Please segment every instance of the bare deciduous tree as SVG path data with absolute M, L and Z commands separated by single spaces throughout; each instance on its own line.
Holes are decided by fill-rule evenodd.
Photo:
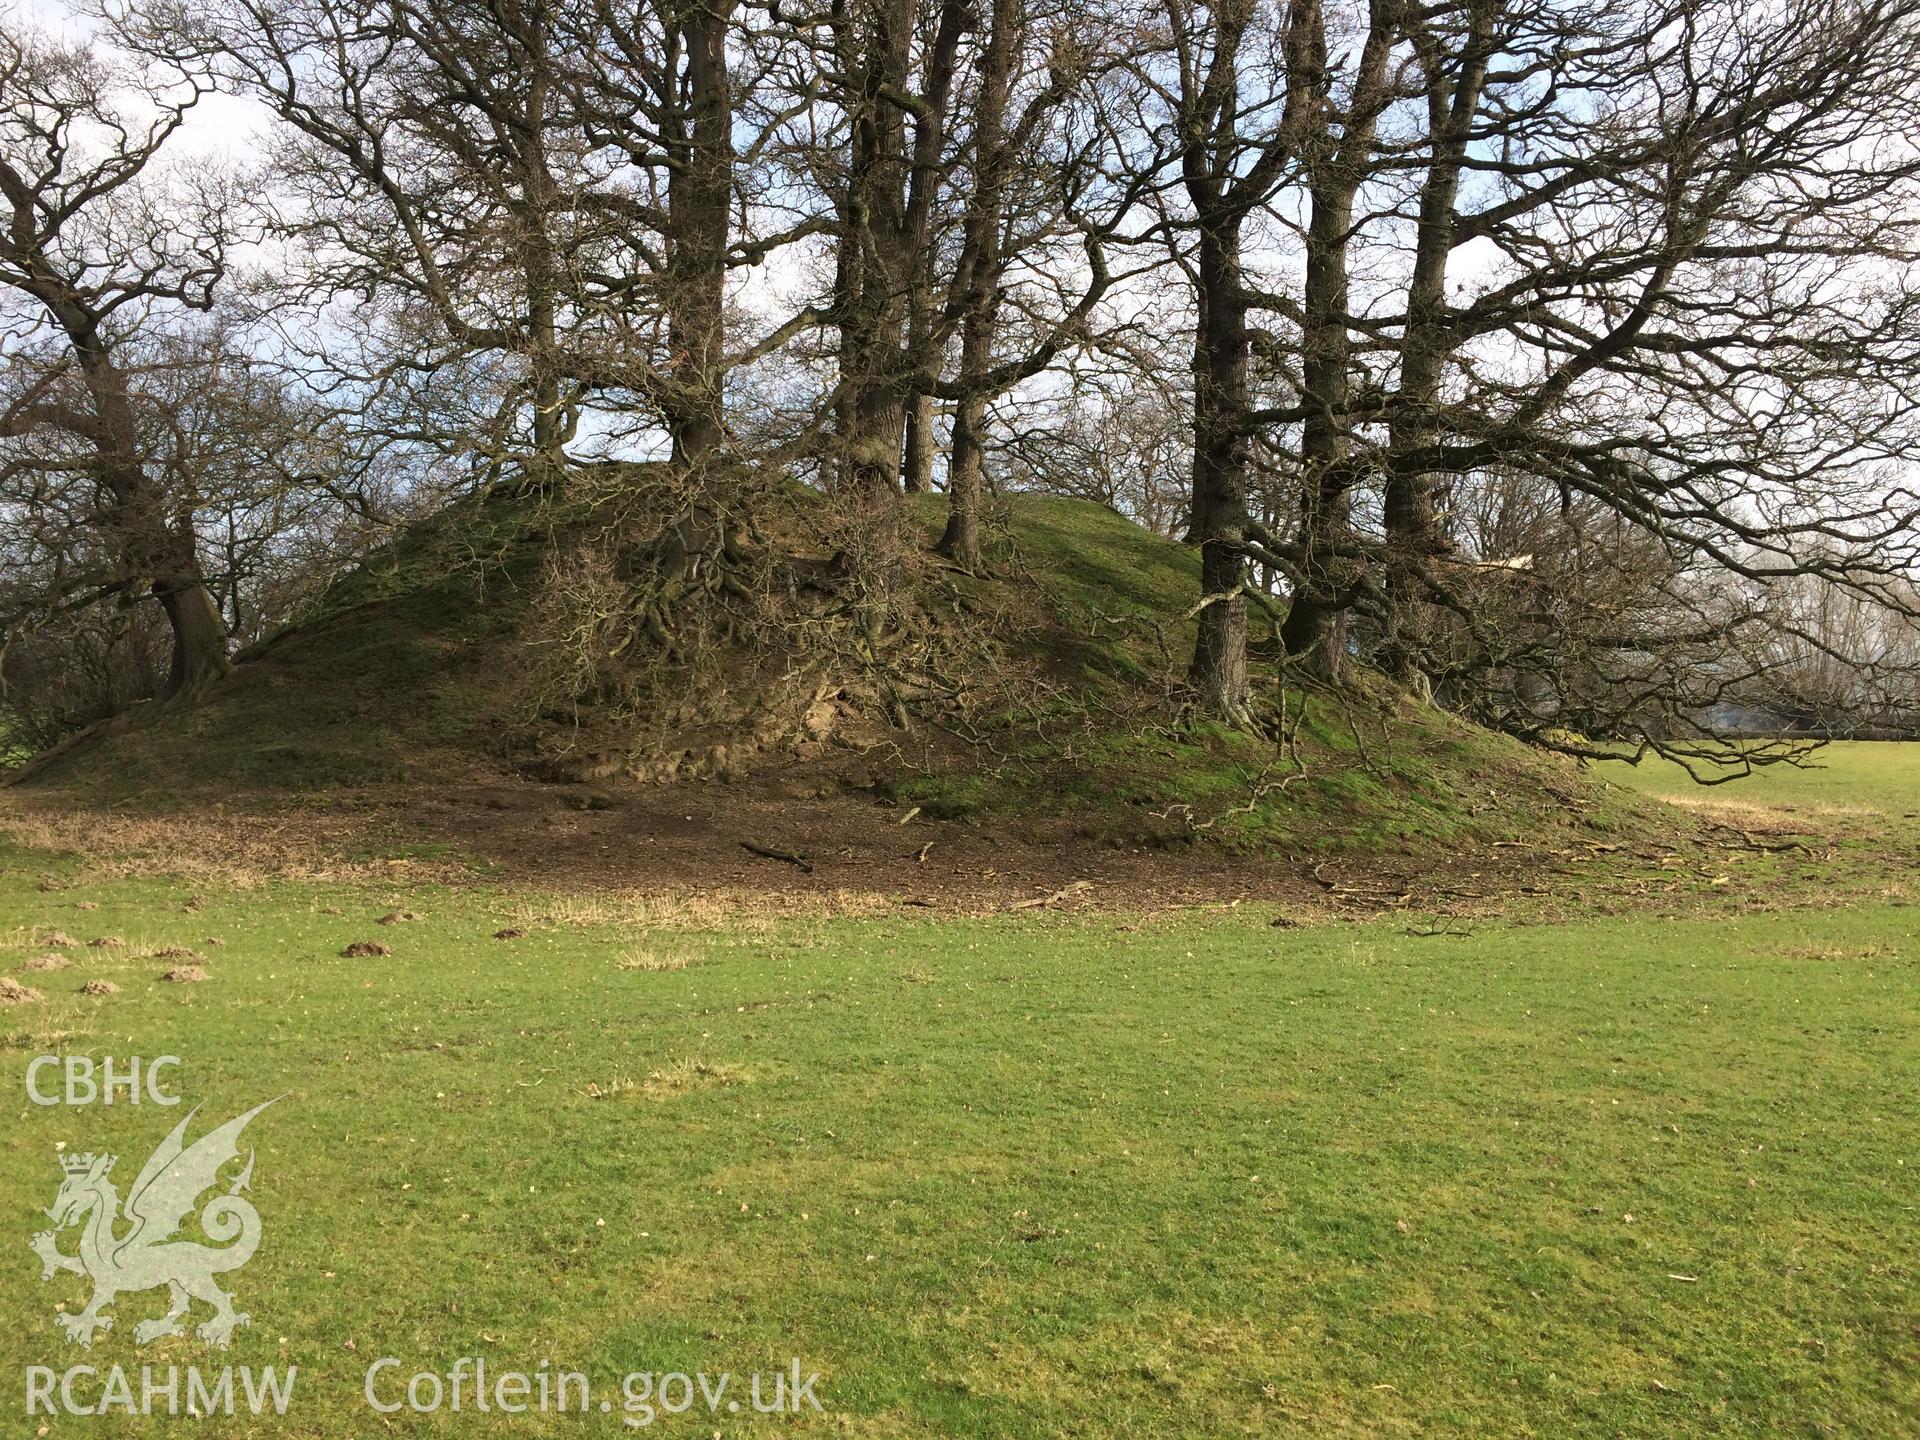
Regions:
M 227 195 L 205 170 L 162 172 L 162 152 L 208 89 L 207 76 L 190 67 L 137 67 L 92 44 L 54 39 L 8 21 L 0 31 L 0 193 L 7 223 L 0 225 L 0 285 L 14 301 L 6 318 L 8 365 L 0 387 L 0 467 L 12 506 L 24 507 L 34 527 L 72 525 L 77 546 L 58 536 L 49 545 L 75 563 L 57 564 L 37 605 L 63 606 L 112 594 L 131 601 L 151 594 L 165 612 L 173 640 L 165 694 L 193 692 L 227 667 L 227 631 L 203 577 L 194 534 L 194 495 L 165 474 L 158 417 L 143 409 L 128 351 L 167 327 L 170 315 L 209 308 L 228 264 Z

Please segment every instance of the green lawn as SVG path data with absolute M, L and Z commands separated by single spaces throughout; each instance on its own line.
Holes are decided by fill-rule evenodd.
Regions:
M 253 1322 L 224 1357 L 187 1338 L 134 1346 L 132 1326 L 164 1308 L 158 1291 L 121 1299 L 118 1326 L 87 1353 L 62 1346 L 53 1307 L 86 1299 L 76 1276 L 43 1283 L 27 1244 L 61 1179 L 53 1146 L 114 1151 L 128 1180 L 185 1107 L 39 1108 L 17 1096 L 0 1171 L 3 1330 L 14 1365 L 298 1365 L 297 1393 L 284 1419 L 216 1418 L 195 1432 L 219 1436 L 618 1434 L 625 1372 L 818 1370 L 824 1417 L 658 1416 L 649 1433 L 963 1436 L 1913 1434 L 1920 1425 L 1920 963 L 1920 910 L 1889 904 L 1674 921 L 1482 922 L 1471 936 L 1413 937 L 1405 919 L 1284 931 L 1248 908 L 1140 924 L 1115 916 L 756 922 L 692 931 L 605 905 L 296 883 L 197 892 L 151 879 L 102 879 L 18 850 L 0 852 L 0 969 L 47 992 L 0 1014 L 12 1074 L 41 1052 L 183 1057 L 174 1086 L 210 1125 L 286 1091 L 249 1131 L 265 1241 L 231 1285 Z M 376 1415 L 361 1394 L 373 1358 L 444 1373 L 461 1357 L 584 1372 L 617 1407 L 609 1416 Z M 183 1421 L 10 1416 L 5 1433 L 146 1435 Z M 22 973 L 47 929 L 127 938 L 126 950 L 74 947 L 70 969 Z M 135 947 L 199 948 L 211 980 L 171 986 Z M 390 944 L 390 958 L 341 958 L 360 939 Z M 102 999 L 75 993 L 94 977 L 123 987 Z M 422 918 L 382 928 L 374 918 L 399 906 Z
M 1703 787 L 1695 783 L 1681 765 L 1651 756 L 1636 767 L 1609 763 L 1597 768 L 1605 778 L 1664 798 L 1691 797 L 1717 802 L 1757 803 L 1787 807 L 1830 807 L 1912 818 L 1912 812 L 1920 812 L 1920 742 L 1841 741 L 1828 744 L 1811 753 L 1802 764 L 1769 764 L 1719 785 Z

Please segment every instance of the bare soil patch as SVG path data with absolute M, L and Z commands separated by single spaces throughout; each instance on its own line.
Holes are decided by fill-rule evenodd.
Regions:
M 1679 890 L 1714 879 L 1730 855 L 1803 839 L 1810 857 L 1855 827 L 1850 818 L 1744 808 L 1738 816 L 1665 806 L 1630 834 L 1615 835 L 1588 821 L 1584 797 L 1570 789 L 1524 840 L 1404 844 L 1332 855 L 1304 848 L 1244 858 L 1203 843 L 1151 846 L 1120 843 L 1072 815 L 1035 815 L 993 825 L 932 818 L 881 800 L 851 772 L 836 781 L 812 766 L 741 781 L 637 786 L 601 791 L 597 808 L 577 803 L 589 787 L 481 777 L 469 783 L 346 789 L 310 796 L 240 795 L 216 812 L 136 818 L 74 806 L 56 790 L 0 790 L 0 831 L 23 843 L 84 853 L 87 873 L 213 877 L 243 889 L 272 877 L 512 887 L 569 897 L 564 906 L 619 910 L 622 919 L 678 928 L 746 925 L 788 916 L 911 913 L 1155 912 L 1205 904 L 1271 903 L 1297 923 L 1398 910 L 1464 915 L 1499 912 L 1520 898 L 1537 910 L 1562 900 L 1584 906 L 1609 893 L 1638 902 L 1651 884 Z M 573 922 L 550 902 L 528 901 L 509 928 Z M 390 926 L 416 917 L 397 908 L 375 922 Z M 1920 854 L 1920 835 L 1902 835 L 1894 844 Z M 808 869 L 778 857 L 804 855 Z

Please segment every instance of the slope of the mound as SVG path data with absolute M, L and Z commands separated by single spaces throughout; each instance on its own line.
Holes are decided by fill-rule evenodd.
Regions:
M 951 727 L 859 731 L 768 752 L 753 770 L 719 777 L 742 799 L 757 786 L 803 807 L 809 798 L 863 794 L 896 811 L 1060 841 L 1159 849 L 1205 838 L 1238 850 L 1416 849 L 1539 832 L 1560 823 L 1609 826 L 1636 802 L 1590 785 L 1574 767 L 1367 685 L 1350 694 L 1288 693 L 1289 743 L 1180 723 L 1162 696 L 1177 680 L 1192 629 L 1181 617 L 1198 585 L 1195 554 L 1093 503 L 1022 495 L 1003 501 L 988 578 L 942 577 L 998 648 L 1020 699 Z M 38 768 L 28 781 L 99 801 L 156 809 L 226 799 L 386 786 L 488 784 L 533 773 L 514 696 L 552 516 L 512 501 L 456 508 L 404 532 L 333 585 L 310 617 L 243 656 L 230 677 L 193 706 L 159 707 Z M 655 772 L 629 764 L 594 784 L 643 789 Z M 939 525 L 940 497 L 924 497 L 911 514 L 930 533 Z
M 404 532 L 334 583 L 308 618 L 243 653 L 226 679 L 192 705 L 158 707 L 36 769 L 27 784 L 47 784 L 157 805 L 204 800 L 228 790 L 303 790 L 432 779 L 488 766 L 496 749 L 500 677 L 524 614 L 526 590 L 540 557 L 540 541 L 513 504 L 450 511 Z

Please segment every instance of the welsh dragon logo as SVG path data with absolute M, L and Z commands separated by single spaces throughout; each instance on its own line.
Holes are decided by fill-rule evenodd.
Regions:
M 170 1300 L 165 1317 L 139 1322 L 133 1333 L 138 1344 L 180 1334 L 192 1299 L 213 1306 L 214 1314 L 195 1329 L 200 1339 L 220 1348 L 228 1347 L 234 1327 L 249 1324 L 249 1316 L 233 1309 L 233 1297 L 221 1288 L 215 1277 L 242 1268 L 257 1250 L 261 1232 L 259 1213 L 241 1192 L 250 1190 L 254 1163 L 253 1150 L 224 1193 L 211 1197 L 199 1211 L 200 1228 L 214 1245 L 173 1238 L 230 1161 L 238 1159 L 240 1137 L 249 1122 L 275 1101 L 269 1100 L 187 1145 L 183 1142 L 198 1105 L 166 1137 L 138 1173 L 123 1207 L 116 1187 L 109 1178 L 115 1155 L 63 1154 L 59 1159 L 66 1177 L 51 1208 L 44 1212 L 56 1228 L 36 1233 L 30 1246 L 42 1261 L 43 1282 L 63 1270 L 91 1278 L 95 1292 L 80 1313 L 56 1316 L 69 1342 L 90 1347 L 96 1333 L 110 1330 L 114 1320 L 104 1312 L 118 1296 L 167 1285 Z M 57 1249 L 59 1230 L 82 1226 L 77 1254 L 67 1255 Z

